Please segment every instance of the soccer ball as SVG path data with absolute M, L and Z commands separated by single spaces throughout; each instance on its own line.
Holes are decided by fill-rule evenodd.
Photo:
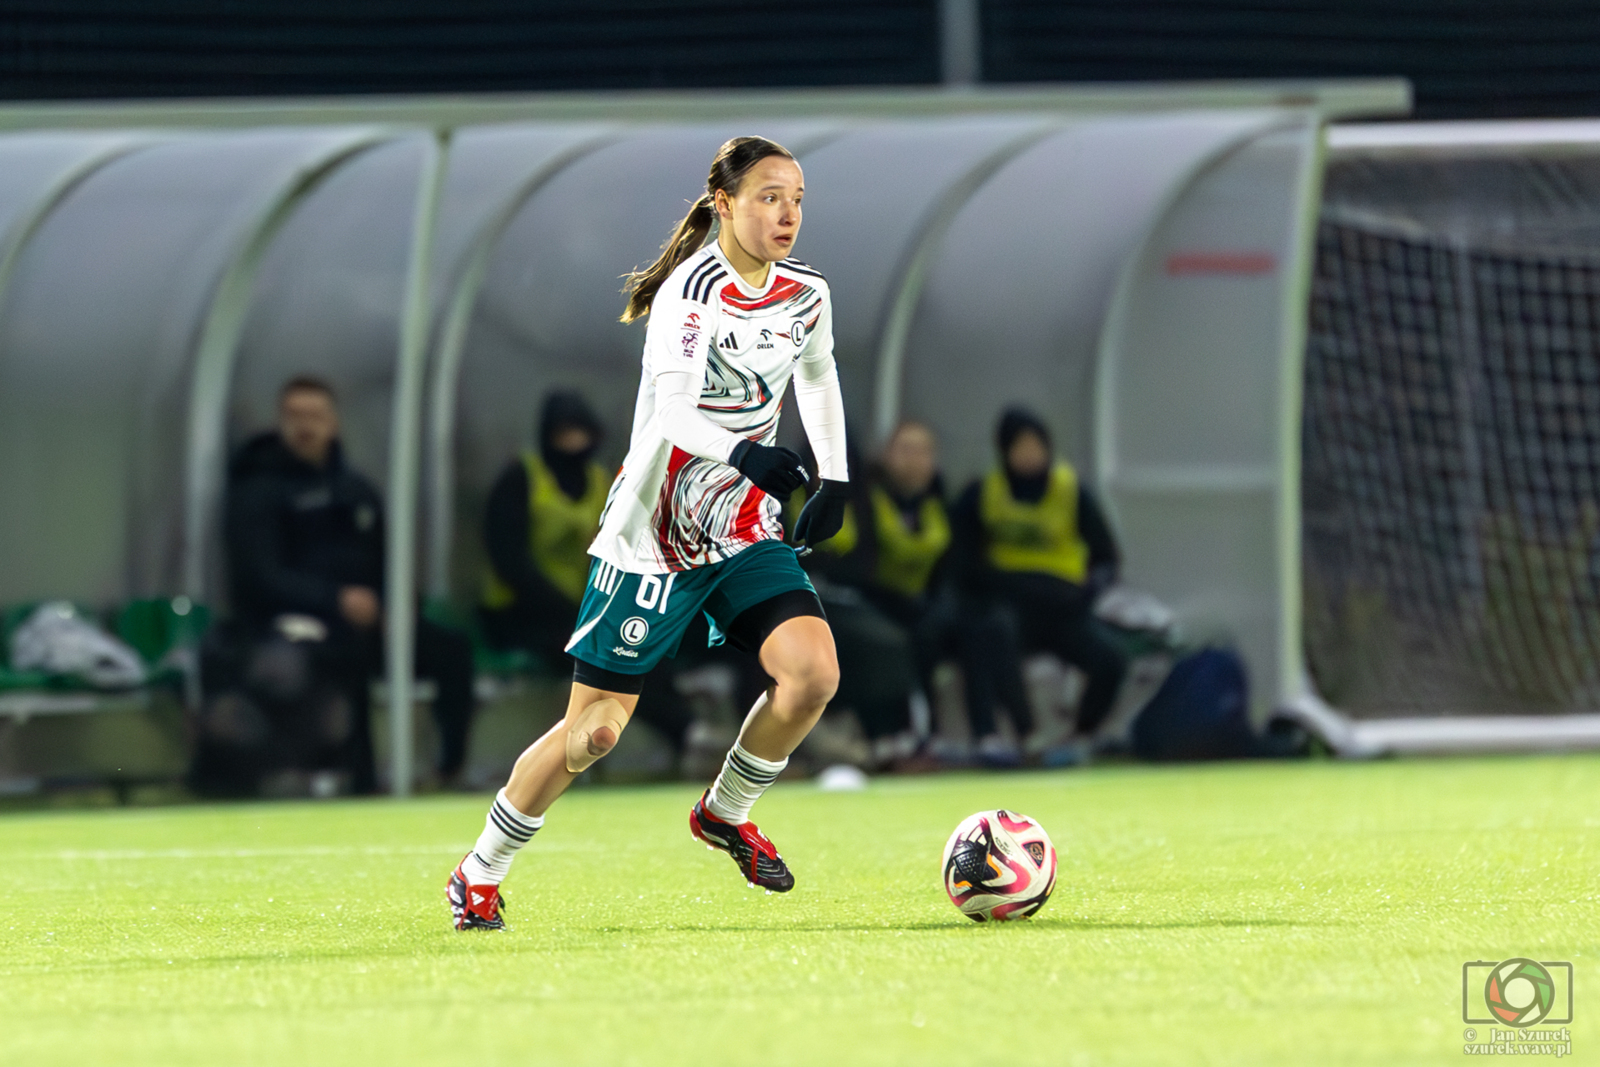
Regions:
M 973 921 L 1005 921 L 1030 917 L 1045 905 L 1054 887 L 1058 864 L 1056 849 L 1041 824 L 1026 816 L 1001 809 L 974 813 L 959 824 L 945 846 L 943 857 L 944 888 L 953 904 Z

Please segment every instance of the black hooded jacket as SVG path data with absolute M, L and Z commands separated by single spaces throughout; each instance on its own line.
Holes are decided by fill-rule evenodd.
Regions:
M 381 496 L 370 480 L 345 465 L 340 444 L 334 441 L 325 466 L 319 469 L 292 454 L 275 431 L 252 438 L 236 452 L 230 463 L 224 529 L 234 612 L 243 620 L 260 623 L 284 613 L 310 614 L 334 626 L 341 621 L 338 593 L 345 586 L 366 586 L 382 596 L 384 581 L 384 528 Z

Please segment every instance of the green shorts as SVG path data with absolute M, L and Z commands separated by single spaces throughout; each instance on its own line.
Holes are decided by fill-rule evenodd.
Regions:
M 704 610 L 712 624 L 713 643 L 749 608 L 789 592 L 802 591 L 815 597 L 814 587 L 798 563 L 793 549 L 777 539 L 757 542 L 730 559 L 705 566 L 660 575 L 627 573 L 594 559 L 574 632 L 565 650 L 581 663 L 619 674 L 644 675 L 664 658 L 674 656 L 684 633 L 697 613 Z

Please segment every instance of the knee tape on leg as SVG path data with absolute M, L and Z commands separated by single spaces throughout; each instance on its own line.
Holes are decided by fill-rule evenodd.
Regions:
M 570 773 L 585 771 L 614 747 L 628 720 L 628 714 L 616 699 L 606 698 L 586 706 L 569 726 L 566 742 L 566 767 Z

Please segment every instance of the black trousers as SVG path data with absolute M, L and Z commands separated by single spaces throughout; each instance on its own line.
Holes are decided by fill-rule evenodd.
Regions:
M 474 702 L 473 684 L 474 666 L 470 639 L 462 632 L 419 616 L 416 621 L 414 648 L 414 671 L 417 677 L 432 680 L 437 691 L 431 710 L 441 743 L 437 770 L 446 777 L 458 773 L 464 765 Z M 337 666 L 354 717 L 343 763 L 350 774 L 353 791 L 360 794 L 376 792 L 377 783 L 370 724 L 370 682 L 384 670 L 385 656 L 381 629 L 335 632 L 330 638 L 330 653 Z
M 922 686 L 927 692 L 937 663 L 953 656 L 961 666 L 965 689 L 965 701 L 973 738 L 983 738 L 997 731 L 996 709 L 1003 707 L 1020 735 L 1033 730 L 1033 719 L 1022 677 L 1015 630 L 1008 617 L 988 604 L 959 599 L 949 593 L 915 599 L 875 586 L 866 592 L 876 606 L 909 632 Z
M 911 637 L 904 626 L 881 611 L 855 588 L 821 581 L 816 585 L 834 637 L 840 672 L 839 688 L 833 703 L 853 710 L 868 740 L 896 735 L 910 727 L 909 698 L 917 683 L 917 663 Z
M 1075 729 L 1079 736 L 1095 733 L 1109 713 L 1129 667 L 1124 653 L 1106 637 L 1092 615 L 1092 605 L 1083 587 L 1048 574 L 999 571 L 993 582 L 995 602 L 1009 617 L 1022 651 L 1045 651 L 1086 672 L 1087 685 L 1079 706 Z

